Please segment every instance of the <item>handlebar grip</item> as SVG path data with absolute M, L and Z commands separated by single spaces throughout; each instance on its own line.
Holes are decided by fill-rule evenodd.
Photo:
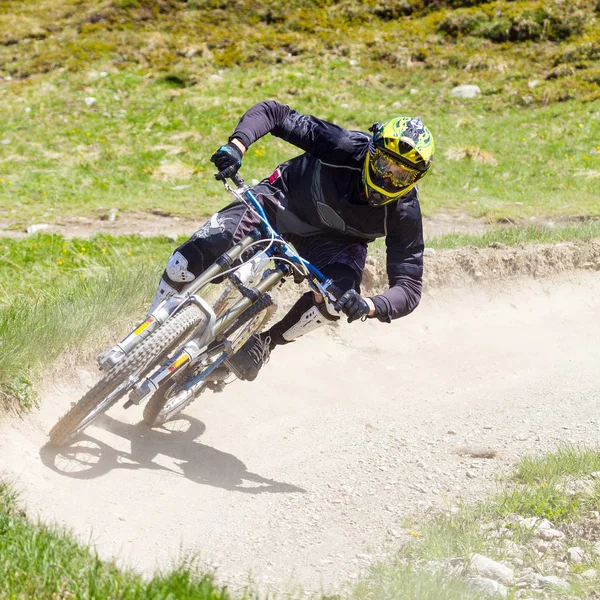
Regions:
M 236 173 L 237 174 L 232 175 L 230 179 L 231 179 L 235 186 L 239 188 L 243 186 L 244 185 L 244 181 L 242 177 L 240 175 Z
M 342 296 L 344 292 L 337 286 L 335 284 L 331 284 L 327 289 L 328 292 L 333 296 L 336 301 Z

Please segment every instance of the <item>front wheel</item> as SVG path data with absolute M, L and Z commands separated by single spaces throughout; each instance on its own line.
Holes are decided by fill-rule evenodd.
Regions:
M 134 385 L 141 376 L 155 366 L 181 339 L 185 334 L 206 321 L 206 316 L 197 305 L 191 304 L 180 310 L 134 349 L 125 359 L 118 363 L 63 416 L 50 431 L 50 441 L 54 446 L 59 446 L 71 440 L 111 407 Z

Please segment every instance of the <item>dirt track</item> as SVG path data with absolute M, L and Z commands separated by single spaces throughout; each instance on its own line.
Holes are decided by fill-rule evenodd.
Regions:
M 550 449 L 559 441 L 596 442 L 600 427 L 597 400 L 600 389 L 597 366 L 600 341 L 600 277 L 580 273 L 552 280 L 516 282 L 494 288 L 476 287 L 427 295 L 414 315 L 388 326 L 371 322 L 333 328 L 278 350 L 256 383 L 235 383 L 222 395 L 206 395 L 187 410 L 184 418 L 154 432 L 136 423 L 141 411 L 116 408 L 82 440 L 60 454 L 43 447 L 49 427 L 90 382 L 90 373 L 82 372 L 67 385 L 48 384 L 41 412 L 26 420 L 4 424 L 0 448 L 3 469 L 16 484 L 30 510 L 45 520 L 67 524 L 85 541 L 91 540 L 103 556 L 114 556 L 144 572 L 171 565 L 182 556 L 197 552 L 203 565 L 216 564 L 219 579 L 239 587 L 252 576 L 263 587 L 290 591 L 297 584 L 311 590 L 335 590 L 354 578 L 373 559 L 395 548 L 407 535 L 407 516 L 461 495 L 471 501 L 494 489 L 496 476 L 520 455 Z M 484 447 L 500 452 L 496 459 L 482 459 L 469 456 Z

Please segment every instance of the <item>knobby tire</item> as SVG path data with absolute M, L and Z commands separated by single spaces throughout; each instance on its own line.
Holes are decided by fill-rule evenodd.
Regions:
M 127 357 L 110 369 L 98 383 L 93 387 L 61 418 L 51 430 L 49 435 L 51 443 L 56 446 L 60 446 L 69 440 L 82 430 L 81 425 L 92 412 L 128 377 L 136 371 L 147 371 L 153 366 L 157 358 L 166 354 L 180 339 L 188 331 L 206 321 L 206 316 L 197 305 L 191 304 L 181 309 L 160 327 L 137 346 L 133 350 Z M 121 394 L 117 394 L 97 415 L 85 425 L 87 427 L 119 400 L 130 388 L 125 388 Z

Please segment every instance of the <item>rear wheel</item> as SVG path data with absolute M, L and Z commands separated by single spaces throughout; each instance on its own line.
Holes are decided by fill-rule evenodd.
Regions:
M 110 369 L 103 378 L 82 397 L 55 425 L 49 433 L 51 443 L 56 446 L 61 445 L 70 440 L 82 431 L 118 401 L 135 383 L 141 375 L 148 372 L 180 341 L 183 336 L 206 321 L 206 316 L 197 305 L 191 304 L 181 309 L 154 332 L 144 340 L 123 360 Z
M 156 391 L 145 405 L 143 415 L 143 422 L 150 427 L 156 427 L 162 425 L 190 405 L 206 388 L 207 383 L 201 384 L 194 390 L 186 390 L 178 382 L 168 384 Z M 225 337 L 232 343 L 232 354 L 239 350 L 252 334 L 263 330 L 274 313 L 276 308 L 270 296 L 266 295 L 246 310 L 232 325 L 225 333 Z M 215 378 L 207 377 L 208 382 L 221 382 L 231 374 L 223 365 L 214 371 Z M 202 367 L 208 368 L 216 356 L 209 356 Z M 221 354 L 220 350 L 217 355 Z

